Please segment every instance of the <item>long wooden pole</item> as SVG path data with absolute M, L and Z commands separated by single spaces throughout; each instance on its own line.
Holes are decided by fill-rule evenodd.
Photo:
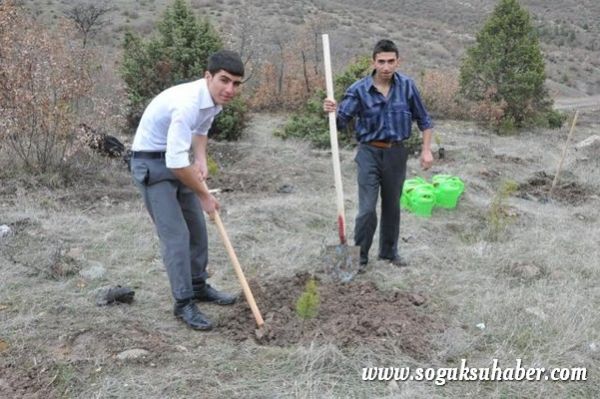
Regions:
M 338 144 L 338 138 L 336 122 L 336 112 L 328 112 L 329 122 L 330 139 L 335 183 L 338 220 L 338 230 L 341 244 L 346 244 L 345 221 L 344 202 L 340 162 Z M 328 34 L 322 34 L 323 47 L 327 97 L 334 100 L 334 93 L 332 73 L 329 40 Z
M 578 118 L 579 110 L 576 110 L 572 123 L 568 136 L 566 140 L 560 161 L 558 166 L 557 171 L 554 177 L 552 185 L 548 195 L 551 197 L 557 183 L 559 179 L 559 176 L 561 172 L 568 147 L 568 145 L 573 134 L 576 123 Z
M 261 328 L 264 324 L 264 321 L 253 296 L 242 269 L 232 245 L 223 224 L 218 211 L 216 211 L 210 215 L 213 219 L 221 236 L 223 243 L 233 265 L 235 272 L 240 283 L 244 294 L 256 321 L 257 326 Z M 202 183 L 207 191 L 209 190 L 204 181 Z

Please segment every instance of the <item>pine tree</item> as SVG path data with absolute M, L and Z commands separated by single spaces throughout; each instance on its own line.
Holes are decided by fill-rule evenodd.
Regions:
M 517 0 L 500 0 L 494 11 L 477 36 L 475 46 L 469 49 L 461 67 L 460 76 L 461 91 L 469 99 L 477 101 L 488 100 L 503 108 L 502 121 L 518 128 L 537 121 L 539 116 L 550 112 L 552 102 L 544 86 L 545 76 L 545 66 L 537 35 L 531 23 L 529 13 L 521 7 Z
M 129 127 L 135 129 L 146 106 L 153 97 L 170 86 L 202 77 L 207 65 L 208 56 L 222 48 L 222 42 L 218 34 L 209 21 L 196 18 L 184 0 L 175 0 L 171 6 L 166 9 L 162 19 L 158 24 L 158 36 L 146 41 L 130 31 L 125 34 L 123 46 L 124 50 L 121 70 L 121 74 L 126 84 L 129 106 L 127 118 Z M 243 101 L 236 99 L 231 107 L 226 107 L 214 124 L 219 136 L 228 139 L 238 138 L 244 125 L 246 107 Z

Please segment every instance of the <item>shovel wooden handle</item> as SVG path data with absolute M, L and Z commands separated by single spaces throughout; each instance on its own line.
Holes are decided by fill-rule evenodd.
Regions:
M 336 198 L 338 217 L 338 230 L 341 244 L 346 244 L 345 223 L 344 201 L 338 143 L 338 138 L 336 122 L 336 112 L 329 112 L 329 127 L 332 156 L 336 194 Z M 322 34 L 324 59 L 327 98 L 334 100 L 334 93 L 332 73 L 330 53 L 329 40 L 328 34 Z
M 240 283 L 244 294 L 256 321 L 257 326 L 262 327 L 265 323 L 257 306 L 253 295 L 248 284 L 239 262 L 220 217 L 219 212 L 215 210 L 210 216 L 211 216 L 216 225 L 226 250 L 233 265 L 235 272 Z M 208 192 L 208 188 L 205 182 L 202 183 Z

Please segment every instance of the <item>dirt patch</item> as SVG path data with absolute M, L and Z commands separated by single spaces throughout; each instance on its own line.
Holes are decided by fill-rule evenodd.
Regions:
M 311 342 L 334 343 L 341 347 L 351 347 L 361 345 L 392 347 L 400 348 L 407 353 L 418 358 L 427 358 L 433 349 L 428 334 L 441 331 L 444 324 L 427 313 L 427 299 L 421 294 L 392 291 L 382 291 L 372 282 L 360 282 L 354 281 L 348 284 L 322 282 L 317 280 L 317 289 L 320 299 L 318 314 L 314 319 L 304 321 L 297 316 L 295 306 L 296 302 L 304 290 L 310 276 L 307 272 L 288 278 L 283 278 L 259 284 L 255 282 L 250 283 L 252 291 L 266 322 L 267 332 L 258 342 L 265 345 L 286 346 Z M 243 302 L 236 304 L 230 316 L 222 318 L 219 323 L 221 331 L 236 341 L 255 339 L 255 323 L 247 303 Z
M 0 397 L 5 398 L 36 398 L 45 399 L 59 397 L 52 387 L 53 380 L 48 371 L 40 367 L 34 367 L 27 370 L 20 368 L 13 364 L 5 364 L 0 366 Z
M 142 326 L 138 323 L 122 324 L 117 323 L 107 327 L 98 327 L 74 332 L 52 346 L 52 351 L 57 359 L 73 363 L 94 360 L 104 360 L 115 357 L 119 353 L 130 348 L 142 348 L 148 351 L 148 356 L 141 360 L 145 361 L 170 351 L 163 335 Z
M 223 192 L 240 192 L 253 193 L 270 192 L 274 191 L 272 182 L 266 181 L 252 171 L 244 172 L 228 171 L 215 176 L 209 177 L 208 182 L 210 188 L 215 188 L 219 189 Z
M 589 198 L 591 194 L 591 190 L 570 178 L 566 176 L 560 179 L 553 192 L 552 199 L 561 203 L 573 205 L 579 205 L 586 202 Z M 552 186 L 554 175 L 550 175 L 542 171 L 536 173 L 524 183 L 519 185 L 517 196 L 524 199 L 533 200 L 544 202 L 549 199 L 548 195 Z
M 497 154 L 493 156 L 497 160 L 505 164 L 510 163 L 523 166 L 531 163 L 534 161 L 531 159 L 527 159 L 527 160 L 520 157 L 507 155 L 508 154 Z
M 241 192 L 258 193 L 268 191 L 272 191 L 272 185 L 260 172 L 264 167 L 264 159 L 257 162 L 248 161 L 244 150 L 231 143 L 211 142 L 209 146 L 209 155 L 216 164 L 218 168 L 217 172 L 211 172 L 208 179 L 209 188 L 219 189 L 224 192 Z

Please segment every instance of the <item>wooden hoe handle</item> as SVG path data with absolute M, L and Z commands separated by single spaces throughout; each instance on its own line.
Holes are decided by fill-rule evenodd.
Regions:
M 213 219 L 216 225 L 226 250 L 233 265 L 235 272 L 240 283 L 244 294 L 256 321 L 258 327 L 262 327 L 264 325 L 264 321 L 259 310 L 241 267 L 223 224 L 218 211 L 216 211 L 210 215 Z M 208 190 L 205 181 L 203 184 L 208 192 Z

